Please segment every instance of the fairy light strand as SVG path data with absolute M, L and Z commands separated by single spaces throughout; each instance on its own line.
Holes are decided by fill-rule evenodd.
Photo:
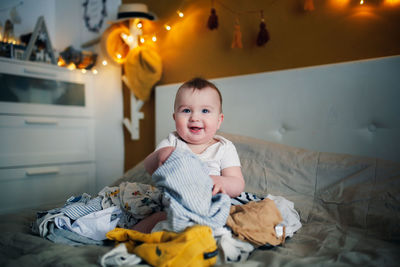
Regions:
M 269 7 L 275 5 L 279 0 L 271 0 L 268 4 L 263 6 L 263 9 L 256 9 L 240 11 L 236 10 L 232 8 L 221 0 L 211 0 L 211 5 L 214 9 L 216 5 L 222 8 L 232 14 L 233 14 L 236 19 L 240 16 L 248 14 L 257 14 L 257 17 L 261 17 L 261 21 L 264 22 L 264 10 Z M 142 34 L 139 38 L 138 44 L 141 45 L 149 40 L 153 42 L 157 42 L 158 40 L 159 30 L 150 34 Z M 187 1 L 188 0 L 184 0 L 176 10 L 176 16 L 180 19 L 185 19 L 184 7 Z M 166 31 L 171 31 L 173 27 L 173 22 L 167 21 L 160 27 Z M 358 5 L 363 5 L 368 1 L 364 0 L 359 0 Z M 137 25 L 138 29 L 142 29 L 143 25 L 140 21 Z M 21 1 L 19 5 L 24 4 Z M 126 37 L 129 38 L 129 36 Z

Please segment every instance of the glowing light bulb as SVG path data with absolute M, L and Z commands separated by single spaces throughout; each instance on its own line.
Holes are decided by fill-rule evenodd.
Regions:
M 140 22 L 136 25 L 138 29 L 141 29 L 143 26 L 144 25 Z
M 360 5 L 363 5 L 364 4 L 364 0 L 360 0 Z
M 145 39 L 142 37 L 140 37 L 140 42 L 143 43 L 145 42 Z
M 157 39 L 156 35 L 153 35 L 152 37 L 152 41 L 155 42 L 157 41 Z
M 120 59 L 122 58 L 122 55 L 118 53 L 116 56 L 119 60 Z
M 103 66 L 105 66 L 109 63 L 105 60 L 103 60 L 102 63 Z
M 165 28 L 168 32 L 169 31 L 171 30 L 171 26 L 167 24 L 166 23 Z
M 184 16 L 183 12 L 182 12 L 178 10 L 177 13 L 180 18 L 183 18 Z
M 81 72 L 84 74 L 87 72 L 86 69 L 82 69 Z
M 71 71 L 76 69 L 76 67 L 74 63 L 70 63 L 67 67 L 70 71 L 71 69 Z
M 385 4 L 390 5 L 396 5 L 400 3 L 400 0 L 386 0 L 385 3 Z
M 92 73 L 96 75 L 97 73 L 98 75 L 98 72 L 95 68 L 94 70 L 93 68 Z

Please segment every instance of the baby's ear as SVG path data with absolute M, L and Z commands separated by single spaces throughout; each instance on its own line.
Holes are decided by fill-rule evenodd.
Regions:
M 174 120 L 175 120 L 175 111 L 172 115 Z
M 222 112 L 219 116 L 219 118 L 218 129 L 219 129 L 221 124 L 222 124 L 224 117 L 223 113 Z

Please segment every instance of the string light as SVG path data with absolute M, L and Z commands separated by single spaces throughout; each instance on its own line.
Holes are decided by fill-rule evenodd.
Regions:
M 94 75 L 97 75 L 98 73 L 97 69 L 93 69 L 92 72 Z
M 121 33 L 121 37 L 125 40 L 127 40 L 128 36 L 127 34 L 123 33 Z
M 81 72 L 84 74 L 87 72 L 86 69 L 82 69 Z
M 236 19 L 237 18 L 242 15 L 249 14 L 261 13 L 261 23 L 265 23 L 263 16 L 263 10 L 253 10 L 241 11 L 235 10 L 231 8 L 220 0 L 214 0 L 211 2 L 219 4 L 219 6 L 236 15 Z M 140 35 L 138 40 L 140 44 L 144 44 L 148 40 L 155 42 L 158 40 L 156 34 L 157 32 L 152 34 L 146 35 Z M 134 42 L 133 36 L 121 32 L 121 37 L 128 45 Z M 175 11 L 179 18 L 184 18 L 185 16 L 182 10 L 182 5 Z M 399 4 L 400 0 L 381 0 L 387 4 Z M 166 31 L 171 31 L 173 26 L 168 22 L 163 26 Z M 145 26 L 143 24 L 140 20 L 136 25 L 137 29 L 141 29 Z M 279 0 L 270 0 L 269 6 L 275 4 Z M 360 5 L 363 5 L 367 2 L 364 0 L 358 0 Z M 117 53 L 115 58 L 121 59 L 123 55 Z M 313 4 L 313 0 L 303 0 L 309 4 Z M 105 67 L 107 65 L 107 61 L 103 60 L 102 63 Z M 91 71 L 95 74 L 99 73 L 95 69 Z M 307 10 L 312 10 L 314 9 L 313 5 L 310 9 L 304 8 Z M 76 66 L 68 66 L 68 68 L 73 68 Z M 263 41 L 265 42 L 268 41 L 269 37 Z M 58 62 L 58 66 L 63 63 Z M 347 2 L 349 0 L 340 0 Z M 83 70 L 81 71 L 84 73 L 86 72 Z
M 385 0 L 384 3 L 386 5 L 393 5 L 391 6 L 395 5 L 400 4 L 400 0 Z
M 67 67 L 67 69 L 71 70 L 75 70 L 76 68 L 75 64 L 74 63 L 70 63 Z
M 66 65 L 65 61 L 60 57 L 59 58 L 57 64 L 57 65 L 61 67 Z
M 178 9 L 177 13 L 180 18 L 183 18 L 184 17 L 184 13 L 179 10 Z

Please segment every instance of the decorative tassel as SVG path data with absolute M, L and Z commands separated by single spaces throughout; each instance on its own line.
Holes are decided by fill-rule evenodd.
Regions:
M 264 21 L 263 11 L 261 11 L 261 17 L 260 30 L 257 37 L 257 44 L 258 46 L 262 46 L 269 41 L 270 37 L 269 38 L 269 34 L 266 28 L 266 25 Z
M 208 20 L 208 24 L 207 24 L 209 29 L 211 30 L 219 28 L 218 27 L 218 16 L 216 15 L 216 11 L 214 7 L 213 9 L 212 7 L 210 16 Z
M 313 0 L 305 0 L 304 5 L 304 10 L 307 11 L 313 11 L 315 9 L 314 6 Z
M 242 48 L 242 34 L 240 28 L 240 26 L 238 18 L 236 18 L 236 23 L 235 21 L 234 29 L 233 40 L 231 46 L 233 48 Z

